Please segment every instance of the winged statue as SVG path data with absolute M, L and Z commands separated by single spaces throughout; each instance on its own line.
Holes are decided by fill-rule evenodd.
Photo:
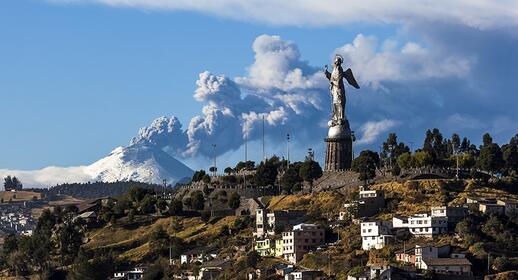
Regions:
M 332 117 L 329 123 L 330 127 L 343 124 L 345 120 L 345 113 L 346 95 L 345 88 L 343 80 L 345 78 L 350 85 L 357 89 L 360 88 L 357 82 L 354 77 L 351 69 L 349 68 L 344 72 L 342 66 L 343 61 L 343 57 L 339 55 L 336 55 L 333 64 L 333 68 L 332 72 L 328 72 L 327 64 L 325 67 L 324 72 L 327 78 L 330 82 L 330 93 L 332 97 L 332 110 L 333 112 Z

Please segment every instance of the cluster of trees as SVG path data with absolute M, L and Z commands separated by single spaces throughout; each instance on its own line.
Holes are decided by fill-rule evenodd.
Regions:
M 73 221 L 71 213 L 72 208 L 63 209 L 57 206 L 54 211 L 44 210 L 38 221 L 37 225 L 32 236 L 26 236 L 8 235 L 5 239 L 4 245 L 1 251 L 0 264 L 2 268 L 6 269 L 13 275 L 21 277 L 34 274 L 39 275 L 46 279 L 55 273 L 54 268 L 58 266 L 66 266 L 72 264 L 78 255 L 83 238 L 83 231 L 79 220 Z
M 13 190 L 21 190 L 23 187 L 22 183 L 20 181 L 17 177 L 8 175 L 8 176 L 4 178 L 4 190 L 8 191 Z
M 494 174 L 498 173 L 503 175 L 518 176 L 518 135 L 513 136 L 508 143 L 501 146 L 494 142 L 491 136 L 487 133 L 482 136 L 482 143 L 478 148 L 465 137 L 461 140 L 458 134 L 453 134 L 450 139 L 444 138 L 438 128 L 436 128 L 426 131 L 423 146 L 412 153 L 409 147 L 403 143 L 398 141 L 396 133 L 390 133 L 385 141 L 379 154 L 371 150 L 362 151 L 358 157 L 353 161 L 352 169 L 360 174 L 360 178 L 366 181 L 374 178 L 377 169 L 391 172 L 394 175 L 399 175 L 402 170 L 413 168 L 451 168 L 458 167 L 462 169 L 475 169 Z
M 497 272 L 501 272 L 516 269 L 518 266 L 518 260 L 515 253 L 509 254 L 508 253 L 518 251 L 518 219 L 516 216 L 512 217 L 493 215 L 487 215 L 471 214 L 457 224 L 455 230 L 458 235 L 462 237 L 463 247 L 468 248 L 475 257 L 477 262 L 481 264 L 486 264 L 488 260 L 488 254 L 491 254 L 489 259 L 492 269 Z
M 125 194 L 133 187 L 149 189 L 159 192 L 169 191 L 171 189 L 162 185 L 151 184 L 132 181 L 120 181 L 116 182 L 98 182 L 76 183 L 69 183 L 57 185 L 48 189 L 42 189 L 43 194 L 51 200 L 59 195 L 69 195 L 77 198 L 90 199 L 101 197 L 117 197 Z
M 247 183 L 254 187 L 263 187 L 278 185 L 279 183 L 285 193 L 290 193 L 302 190 L 303 182 L 307 182 L 311 186 L 314 181 L 322 176 L 323 172 L 319 163 L 314 160 L 311 154 L 303 162 L 293 162 L 288 165 L 287 160 L 278 157 L 274 155 L 270 158 L 263 161 L 256 165 L 254 161 L 239 162 L 234 168 L 230 167 L 225 168 L 225 176 L 220 177 L 223 183 L 234 184 L 238 184 L 243 183 L 243 176 L 246 176 Z M 208 184 L 211 182 L 210 177 L 204 170 L 199 170 L 193 175 L 192 180 L 194 182 L 202 181 Z M 244 170 L 249 171 L 255 171 L 250 175 L 243 174 L 242 176 L 236 174 Z M 187 204 L 188 207 L 192 203 L 192 198 Z

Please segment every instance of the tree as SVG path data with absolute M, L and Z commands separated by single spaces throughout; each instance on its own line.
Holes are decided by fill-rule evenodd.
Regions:
M 76 226 L 70 223 L 66 223 L 59 233 L 59 251 L 62 257 L 62 261 L 64 265 L 69 264 L 74 260 L 78 253 L 81 245 L 82 245 L 82 241 L 83 237 L 80 231 L 76 227 Z
M 173 198 L 169 204 L 168 213 L 170 215 L 178 215 L 182 213 L 183 211 L 183 204 L 180 200 Z
M 493 143 L 493 140 L 489 133 L 485 133 L 483 136 L 483 143 L 481 149 L 483 146 L 487 146 Z
M 90 260 L 84 251 L 80 250 L 79 254 L 74 263 L 73 267 L 68 276 L 68 279 L 75 280 L 87 280 L 108 279 L 112 274 L 115 261 L 111 254 L 105 255 L 96 255 Z
M 319 178 L 322 176 L 323 172 L 321 167 L 318 162 L 317 162 L 312 159 L 307 159 L 301 164 L 299 172 L 300 177 L 305 181 L 311 184 L 312 184 L 314 180 Z
M 232 193 L 228 201 L 228 204 L 230 208 L 236 210 L 240 205 L 240 199 L 241 199 L 240 195 L 236 192 L 235 192 L 233 193 Z
M 492 173 L 500 171 L 503 166 L 504 166 L 504 162 L 502 152 L 500 148 L 497 144 L 493 143 L 488 143 L 481 146 L 480 153 L 476 161 L 476 165 L 479 169 L 487 171 Z M 488 141 L 486 138 L 484 141 Z
M 142 213 L 144 214 L 148 214 L 156 212 L 156 206 L 155 208 L 156 203 L 156 199 L 154 196 L 150 195 L 146 195 L 140 204 L 140 208 Z
M 257 168 L 256 173 L 253 178 L 253 181 L 254 185 L 259 187 L 262 186 L 266 186 L 273 185 L 275 182 L 278 174 L 278 170 L 276 164 L 277 162 L 278 164 L 278 158 L 274 157 L 262 162 L 261 163 Z
M 207 173 L 203 170 L 198 170 L 197 172 L 196 170 L 192 177 L 192 181 L 195 182 L 201 181 L 204 177 L 206 174 Z
M 432 164 L 437 165 L 441 165 L 443 161 L 446 157 L 448 149 L 447 145 L 447 141 L 444 141 L 443 137 L 439 129 L 435 128 L 432 130 L 426 130 L 425 138 L 422 150 L 426 152 L 431 156 L 432 160 Z
M 386 141 L 382 144 L 383 149 L 381 155 L 380 155 L 382 159 L 388 160 L 393 163 L 394 162 L 395 162 L 400 155 L 407 152 L 410 152 L 410 149 L 403 143 L 402 142 L 398 143 L 397 136 L 395 133 L 389 133 L 389 134 Z
M 414 153 L 413 158 L 413 162 L 415 165 L 415 166 L 419 168 L 426 167 L 432 164 L 432 157 L 429 152 L 423 151 L 418 151 Z
M 230 167 L 226 167 L 224 170 L 224 173 L 228 175 L 231 175 L 229 174 L 233 173 L 234 170 Z
M 374 179 L 376 175 L 376 169 L 379 163 L 379 157 L 377 153 L 369 150 L 366 150 L 361 152 L 359 156 L 353 161 L 352 166 L 352 170 L 359 173 L 359 179 L 363 181 L 367 184 L 368 180 Z
M 464 153 L 460 155 L 459 156 L 459 167 L 462 168 L 469 169 L 474 167 L 476 163 L 476 160 L 473 154 L 469 153 Z
M 159 213 L 165 210 L 167 207 L 168 206 L 167 201 L 162 198 L 159 198 L 156 202 L 156 208 L 160 211 Z
M 410 169 L 408 168 L 412 167 L 412 157 L 409 151 L 404 153 L 398 156 L 397 161 L 398 166 L 403 169 Z
M 197 191 L 192 192 L 190 196 L 191 200 L 191 208 L 195 210 L 203 210 L 205 201 L 203 193 L 201 191 L 197 190 Z
M 253 161 L 247 161 L 245 162 L 241 161 L 239 162 L 238 162 L 234 169 L 237 172 L 239 172 L 244 169 L 247 170 L 254 170 L 255 166 L 255 162 Z
M 13 190 L 21 190 L 23 187 L 22 183 L 19 181 L 17 177 L 11 177 L 9 174 L 8 176 L 4 178 L 4 190 L 8 191 Z
M 146 196 L 147 195 L 154 195 L 155 193 L 154 191 L 150 189 L 146 189 L 141 187 L 131 187 L 129 191 L 128 190 L 128 195 L 132 201 L 136 203 L 140 203 Z
M 169 243 L 170 241 L 168 233 L 165 230 L 161 225 L 159 225 L 155 227 L 155 228 L 151 233 L 149 239 L 151 248 L 156 254 L 161 255 L 167 252 L 169 247 Z
M 147 269 L 145 274 L 143 278 L 143 280 L 159 280 L 164 279 L 165 274 L 164 269 L 160 264 L 158 262 L 154 264 Z
M 283 189 L 286 193 L 292 193 L 293 190 L 296 184 L 300 184 L 303 180 L 299 174 L 299 169 L 301 169 L 295 166 L 291 166 L 282 176 L 280 180 L 281 185 Z
M 513 171 L 518 174 L 518 144 L 513 144 L 511 140 L 510 143 L 502 146 L 502 149 L 503 159 L 505 163 L 505 168 L 509 171 Z

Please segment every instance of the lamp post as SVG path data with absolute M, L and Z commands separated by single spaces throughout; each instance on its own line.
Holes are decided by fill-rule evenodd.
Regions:
M 216 160 L 216 144 L 212 144 L 213 152 L 213 176 L 215 177 L 217 173 Z
M 289 145 L 290 139 L 290 134 L 287 134 L 286 138 L 287 142 L 286 141 L 287 151 L 287 163 L 286 170 L 290 169 L 289 168 L 290 160 Z

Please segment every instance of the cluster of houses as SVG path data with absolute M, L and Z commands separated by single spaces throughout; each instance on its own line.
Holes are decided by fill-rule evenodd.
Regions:
M 360 226 L 363 250 L 380 249 L 389 243 L 393 241 L 395 237 L 405 231 L 416 237 L 421 237 L 431 239 L 440 234 L 448 233 L 464 217 L 468 214 L 467 208 L 459 206 L 440 206 L 431 208 L 430 212 L 423 213 L 419 213 L 406 217 L 395 216 L 391 221 L 367 221 L 361 222 Z M 439 273 L 460 274 L 471 274 L 471 263 L 461 254 L 453 254 L 447 257 L 450 250 L 449 246 L 416 245 L 416 247 L 400 253 L 396 254 L 396 260 L 413 264 L 417 269 L 432 270 Z
M 487 214 L 494 214 L 501 215 L 514 216 L 518 215 L 518 201 L 505 199 L 489 199 L 473 197 L 468 197 L 465 202 L 469 205 L 473 205 L 481 212 Z
M 325 244 L 325 231 L 320 225 L 301 223 L 304 221 L 306 212 L 293 210 L 270 211 L 266 209 L 257 209 L 256 216 L 255 249 L 260 256 L 272 256 L 282 258 L 291 263 L 295 264 L 301 260 L 305 254 L 315 249 L 319 246 Z
M 31 210 L 34 203 L 29 201 L 20 202 L 4 204 L 0 205 L 0 230 L 3 234 L 16 234 L 29 236 L 32 235 L 33 230 L 36 226 L 36 220 L 32 216 Z

